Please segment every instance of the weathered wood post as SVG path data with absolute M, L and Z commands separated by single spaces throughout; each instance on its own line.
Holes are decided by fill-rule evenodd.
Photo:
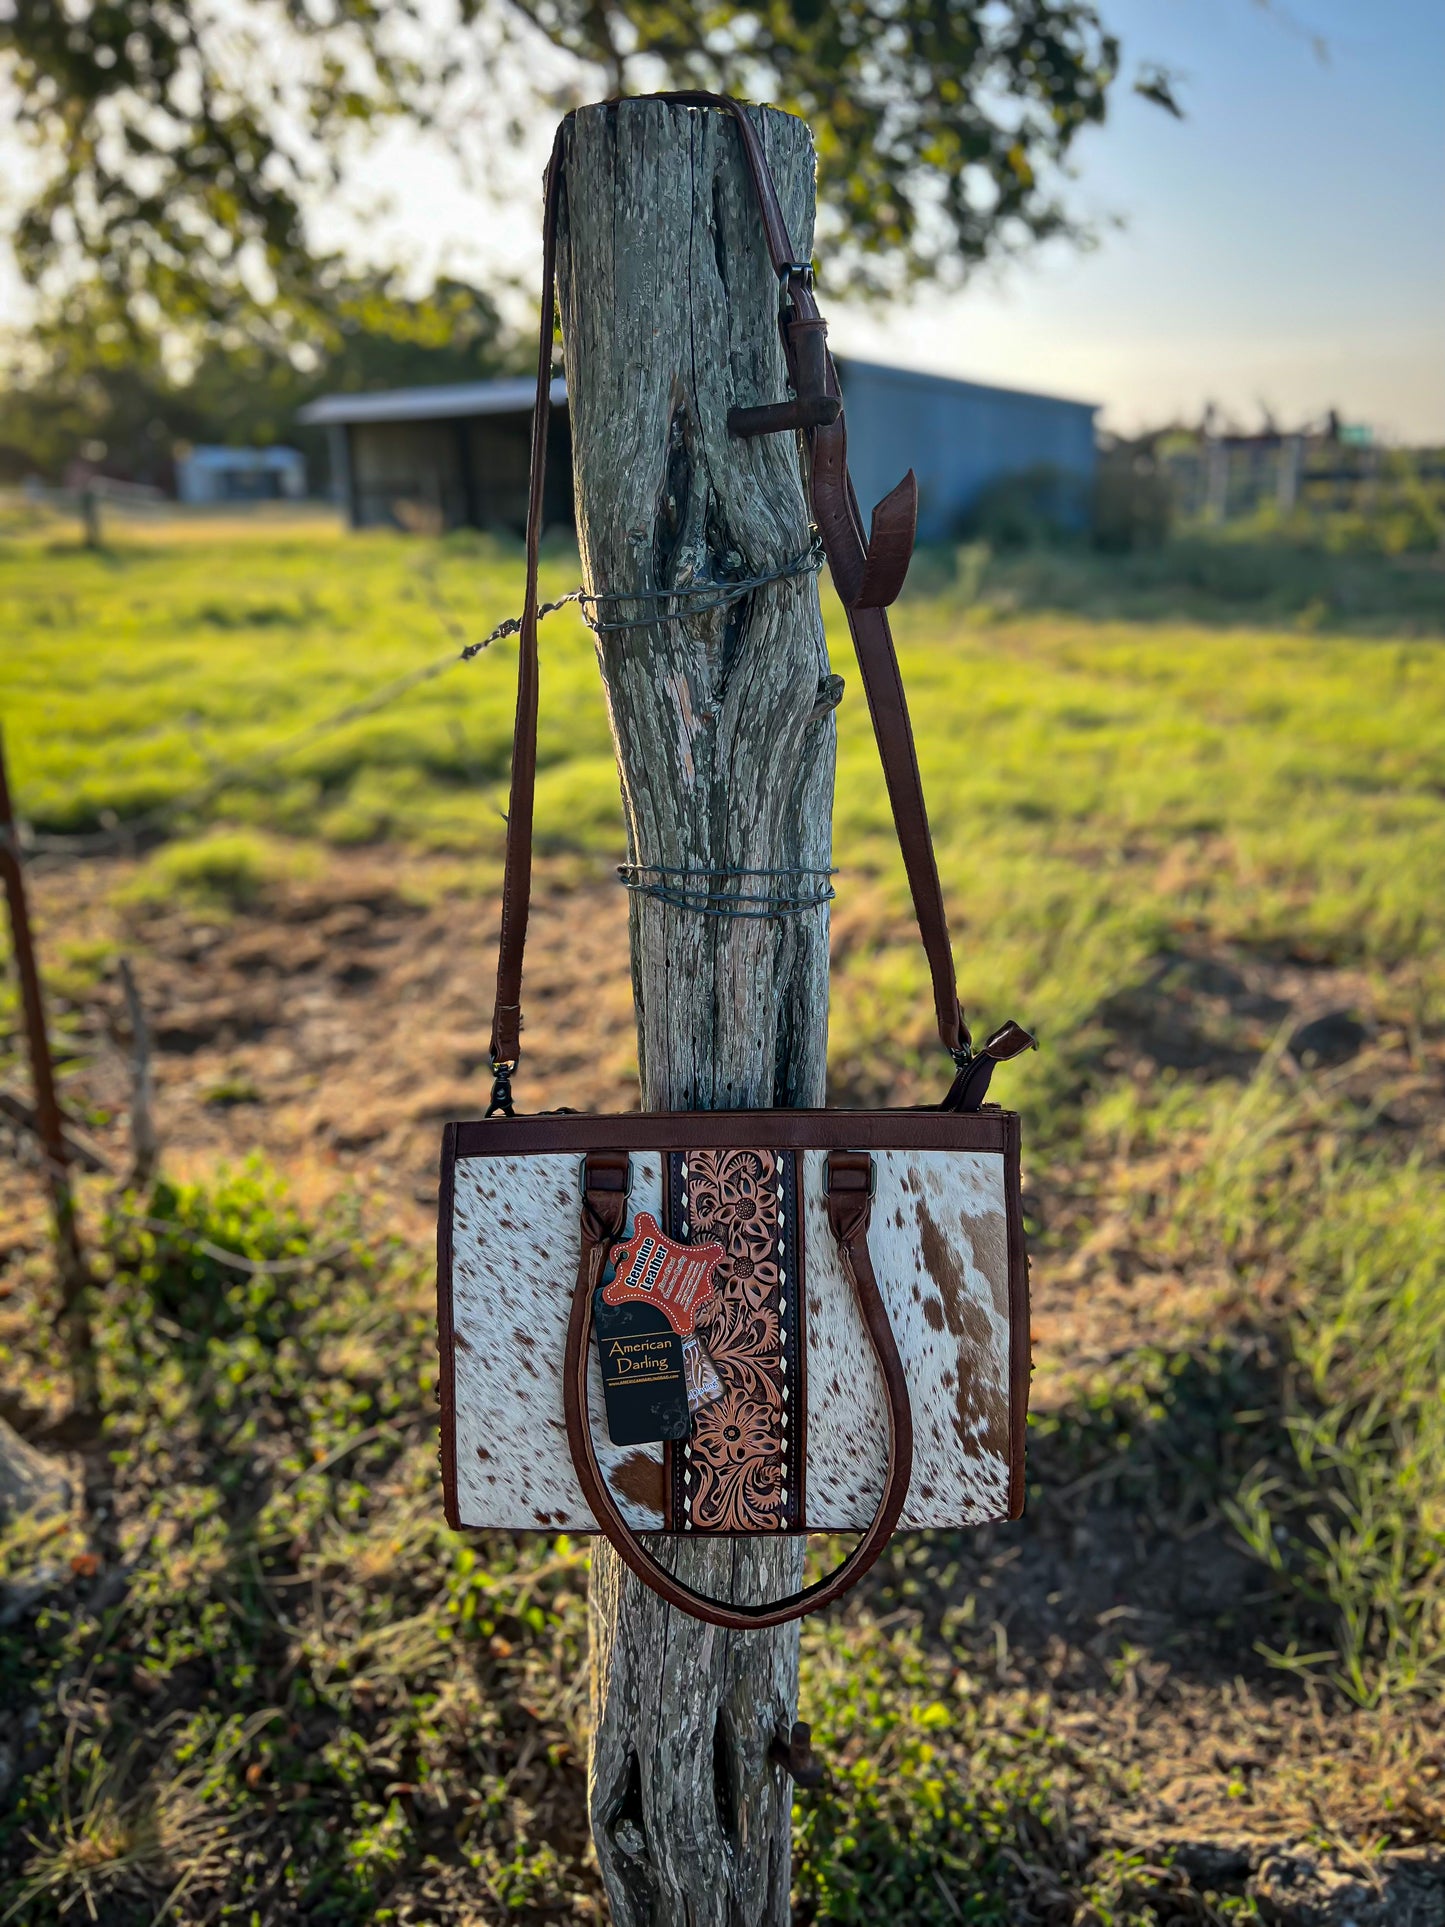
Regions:
M 828 910 L 753 903 L 769 915 L 704 914 L 708 896 L 813 897 L 830 862 L 835 731 L 816 576 L 806 568 L 722 606 L 659 618 L 657 600 L 607 605 L 608 614 L 640 623 L 599 634 L 599 653 L 619 762 L 634 883 L 630 932 L 644 1109 L 715 1109 L 821 1105 L 825 1094 Z M 728 437 L 728 406 L 782 400 L 788 393 L 778 330 L 779 292 L 735 127 L 721 111 L 642 100 L 585 108 L 571 120 L 562 161 L 558 270 L 581 549 L 588 590 L 613 594 L 763 577 L 808 555 L 810 528 L 796 436 Z M 592 1829 L 614 1920 L 628 1927 L 752 1927 L 789 1918 L 791 1784 L 768 1751 L 794 1717 L 798 1629 L 721 1633 L 663 1605 L 597 1540 L 592 1574 L 593 1732 L 589 1784 Z M 800 1540 L 661 1541 L 689 1582 L 724 1598 L 758 1600 L 791 1591 L 801 1580 Z M 815 157 L 806 124 L 772 109 L 753 109 L 799 257 L 811 255 Z
M 10 795 L 3 736 L 0 732 L 0 878 L 8 903 L 14 958 L 32 1072 L 36 1132 L 52 1208 L 60 1304 L 72 1366 L 77 1406 L 88 1410 L 94 1399 L 94 1364 L 85 1293 L 92 1281 L 81 1243 L 70 1173 L 71 1155 L 55 1083 L 42 990 L 29 916 L 18 827 Z

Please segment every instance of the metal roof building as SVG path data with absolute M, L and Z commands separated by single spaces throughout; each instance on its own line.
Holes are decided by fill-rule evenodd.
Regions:
M 865 512 L 912 467 L 919 478 L 919 539 L 941 539 L 957 531 L 988 485 L 1028 471 L 1047 471 L 1070 483 L 1087 486 L 1095 468 L 1094 405 L 840 357 L 838 367 L 847 410 L 850 463 Z M 324 397 L 300 411 L 300 421 L 329 431 L 333 486 L 355 527 L 430 521 L 443 527 L 522 527 L 525 514 L 533 382 L 525 378 Z M 570 445 L 563 379 L 552 382 L 553 414 L 548 456 L 546 519 L 552 524 L 572 519 Z
M 302 452 L 285 446 L 237 447 L 226 445 L 198 445 L 176 455 L 177 494 L 181 503 L 196 504 L 303 498 L 306 492 L 306 465 Z

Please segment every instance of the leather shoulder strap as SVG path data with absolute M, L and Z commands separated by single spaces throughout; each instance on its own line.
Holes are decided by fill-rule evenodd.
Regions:
M 769 254 L 789 297 L 781 328 L 795 391 L 816 390 L 810 410 L 787 405 L 735 411 L 735 432 L 752 433 L 802 426 L 809 438 L 812 510 L 852 634 L 923 946 L 928 957 L 939 1037 L 959 1065 L 969 1060 L 970 1040 L 958 997 L 948 928 L 904 688 L 884 607 L 901 589 L 913 545 L 917 486 L 911 473 L 876 509 L 867 539 L 847 468 L 846 433 L 836 370 L 823 342 L 827 328 L 813 298 L 810 265 L 797 261 L 756 126 L 737 100 L 704 92 L 652 95 L 662 101 L 715 108 L 734 118 L 756 192 Z M 538 554 L 541 532 L 555 311 L 555 255 L 564 119 L 557 132 L 545 180 L 543 283 L 526 539 L 526 591 L 520 630 L 517 715 L 514 736 L 496 996 L 491 1043 L 495 1107 L 510 1108 L 510 1077 L 520 1057 L 522 966 L 529 906 L 538 709 Z
M 490 1050 L 494 1080 L 494 1105 L 506 1090 L 520 1055 L 522 969 L 529 915 L 539 699 L 538 622 L 538 580 L 550 407 L 552 345 L 555 320 L 555 271 L 556 231 L 565 120 L 558 126 L 544 179 L 543 278 L 536 389 L 532 421 L 526 536 L 526 581 L 519 635 L 518 687 L 510 781 L 497 977 Z

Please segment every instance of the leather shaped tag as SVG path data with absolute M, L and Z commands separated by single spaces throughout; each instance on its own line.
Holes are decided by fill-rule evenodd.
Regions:
M 683 1341 L 661 1307 L 645 1302 L 607 1303 L 606 1293 L 612 1287 L 601 1287 L 594 1293 L 594 1329 L 599 1354 L 608 1433 L 614 1446 L 626 1446 L 687 1438 L 691 1423 L 687 1380 L 684 1367 Z
M 651 1213 L 638 1211 L 630 1237 L 612 1249 L 613 1278 L 603 1289 L 603 1302 L 612 1308 L 633 1301 L 657 1305 L 681 1339 L 694 1334 L 696 1314 L 715 1296 L 714 1274 L 725 1252 L 721 1243 L 684 1244 L 666 1236 Z

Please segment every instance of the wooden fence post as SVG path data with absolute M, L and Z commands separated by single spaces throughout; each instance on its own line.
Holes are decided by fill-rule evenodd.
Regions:
M 91 1337 L 84 1295 L 92 1280 L 81 1244 L 70 1174 L 71 1156 L 55 1084 L 41 983 L 29 917 L 18 828 L 10 796 L 3 735 L 0 731 L 0 878 L 7 898 L 15 964 L 33 1080 L 35 1127 L 53 1213 L 57 1275 L 63 1316 L 74 1375 L 77 1407 L 89 1407 L 94 1397 Z
M 611 593 L 754 578 L 808 553 L 810 525 L 796 436 L 730 439 L 728 405 L 778 401 L 788 394 L 778 331 L 779 292 L 735 126 L 720 111 L 642 100 L 585 108 L 570 123 L 563 163 L 558 269 L 581 548 L 588 589 Z M 798 1629 L 721 1633 L 664 1606 L 597 1540 L 592 1574 L 593 1732 L 588 1786 L 592 1829 L 614 1921 L 627 1927 L 770 1927 L 789 1918 L 791 1784 L 769 1751 L 794 1718 Z M 757 874 L 826 871 L 830 863 L 835 684 L 830 681 L 814 573 L 777 580 L 725 608 L 606 633 L 599 640 L 633 864 L 716 874 L 706 889 L 816 895 L 817 881 Z M 704 915 L 634 891 L 630 933 L 644 1109 L 726 1109 L 818 1105 L 824 1100 L 828 929 L 826 906 L 779 918 Z M 800 1539 L 657 1542 L 690 1582 L 725 1598 L 760 1599 L 794 1589 L 802 1572 Z M 799 258 L 811 255 L 815 157 L 806 124 L 772 109 L 754 110 Z M 655 601 L 621 611 L 653 616 Z

